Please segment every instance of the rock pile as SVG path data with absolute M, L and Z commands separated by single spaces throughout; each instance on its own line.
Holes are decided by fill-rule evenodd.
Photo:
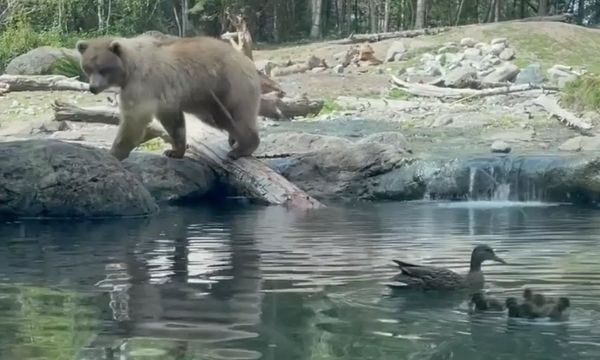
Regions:
M 472 38 L 464 38 L 457 42 L 447 42 L 434 53 L 426 53 L 422 55 L 418 66 L 407 68 L 405 74 L 409 81 L 426 79 L 435 80 L 436 85 L 455 88 L 471 88 L 492 87 L 508 83 L 521 84 L 529 83 L 538 85 L 546 81 L 539 64 L 531 64 L 521 69 L 511 61 L 517 56 L 515 50 L 511 47 L 507 38 L 495 38 L 488 43 L 478 42 Z M 555 65 L 547 71 L 550 82 L 562 87 L 568 82 L 577 78 L 580 74 L 563 65 Z M 388 50 L 386 61 L 399 61 L 405 58 L 405 47 L 393 43 Z

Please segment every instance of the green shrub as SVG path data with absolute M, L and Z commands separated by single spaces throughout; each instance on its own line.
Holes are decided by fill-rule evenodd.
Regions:
M 568 83 L 562 91 L 561 96 L 563 103 L 567 106 L 578 111 L 587 111 L 585 110 L 595 111 L 600 110 L 600 78 L 598 75 L 586 74 L 577 79 Z

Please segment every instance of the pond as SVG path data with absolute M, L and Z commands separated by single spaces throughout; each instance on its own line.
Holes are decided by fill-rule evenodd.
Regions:
M 600 253 L 600 211 L 561 205 L 482 202 L 463 203 L 409 202 L 340 206 L 303 214 L 272 207 L 168 209 L 154 219 L 83 221 L 12 222 L 1 225 L 4 245 L 0 248 L 0 359 L 7 359 L 313 359 L 512 359 L 597 359 L 600 355 L 600 273 L 597 266 Z M 525 285 L 555 296 L 569 296 L 572 314 L 567 322 L 511 321 L 502 313 L 470 313 L 465 298 L 408 292 L 392 293 L 384 284 L 397 271 L 391 259 L 400 259 L 466 271 L 472 246 L 483 242 L 493 247 L 509 264 L 484 263 L 487 291 L 495 297 L 520 296 Z

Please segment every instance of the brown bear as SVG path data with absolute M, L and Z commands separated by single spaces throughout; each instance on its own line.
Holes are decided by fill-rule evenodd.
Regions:
M 211 126 L 228 132 L 231 150 L 227 155 L 233 159 L 251 155 L 259 145 L 257 122 L 261 94 L 260 79 L 253 62 L 221 40 L 204 36 L 177 39 L 165 41 L 149 35 L 142 35 L 131 38 L 104 37 L 78 41 L 76 47 L 81 55 L 81 67 L 89 79 L 89 90 L 95 95 L 113 86 L 120 88 L 119 103 L 121 118 L 117 135 L 110 151 L 119 161 L 127 158 L 132 150 L 144 139 L 145 129 L 155 116 L 173 140 L 173 148 L 164 152 L 167 157 L 183 158 L 186 148 L 186 134 L 184 112 L 192 114 Z

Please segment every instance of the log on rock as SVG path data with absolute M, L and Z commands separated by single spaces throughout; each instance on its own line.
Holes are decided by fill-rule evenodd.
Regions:
M 559 104 L 556 98 L 545 95 L 542 95 L 537 98 L 534 101 L 535 104 L 541 107 L 552 116 L 556 117 L 561 122 L 567 126 L 576 130 L 584 135 L 589 135 L 589 131 L 592 129 L 592 125 L 586 122 L 567 110 L 562 108 Z
M 448 28 L 441 27 L 439 28 L 434 28 L 411 30 L 390 32 L 371 34 L 354 34 L 349 36 L 348 38 L 330 41 L 329 40 L 328 44 L 335 44 L 339 45 L 352 44 L 363 42 L 376 42 L 385 40 L 389 39 L 400 38 L 409 38 L 426 35 L 435 35 L 444 32 L 448 30 Z
M 311 209 L 325 207 L 322 203 L 310 196 L 259 160 L 253 157 L 246 157 L 232 161 L 226 156 L 230 149 L 226 134 L 203 123 L 194 116 L 186 114 L 186 127 L 188 146 L 187 156 L 206 163 L 225 178 L 242 193 L 255 200 L 272 205 L 280 205 L 295 209 Z M 112 118 L 114 123 L 118 123 L 118 111 L 111 107 L 107 106 L 102 109 L 96 106 L 92 109 L 57 101 L 54 105 L 55 120 L 62 120 L 68 115 L 71 121 L 77 118 L 81 121 L 93 122 L 100 119 L 102 123 L 108 123 L 107 119 Z M 90 114 L 94 116 L 85 120 Z M 146 140 L 151 139 L 146 135 Z
M 320 112 L 324 104 L 323 100 L 311 100 L 303 97 L 297 98 L 281 98 L 277 92 L 273 92 L 261 95 L 261 102 L 259 115 L 265 117 L 277 120 L 288 120 L 297 117 L 304 117 L 310 115 L 315 115 Z
M 11 92 L 15 91 L 88 91 L 89 87 L 87 83 L 75 79 L 60 75 L 12 75 L 4 74 L 0 76 L 0 84 L 6 84 Z
M 511 85 L 503 87 L 490 88 L 478 90 L 479 89 L 457 88 L 447 88 L 426 84 L 412 83 L 404 81 L 392 75 L 392 84 L 398 88 L 416 96 L 454 99 L 471 98 L 499 95 L 535 90 L 558 91 L 557 87 L 544 86 L 544 87 L 527 84 Z

